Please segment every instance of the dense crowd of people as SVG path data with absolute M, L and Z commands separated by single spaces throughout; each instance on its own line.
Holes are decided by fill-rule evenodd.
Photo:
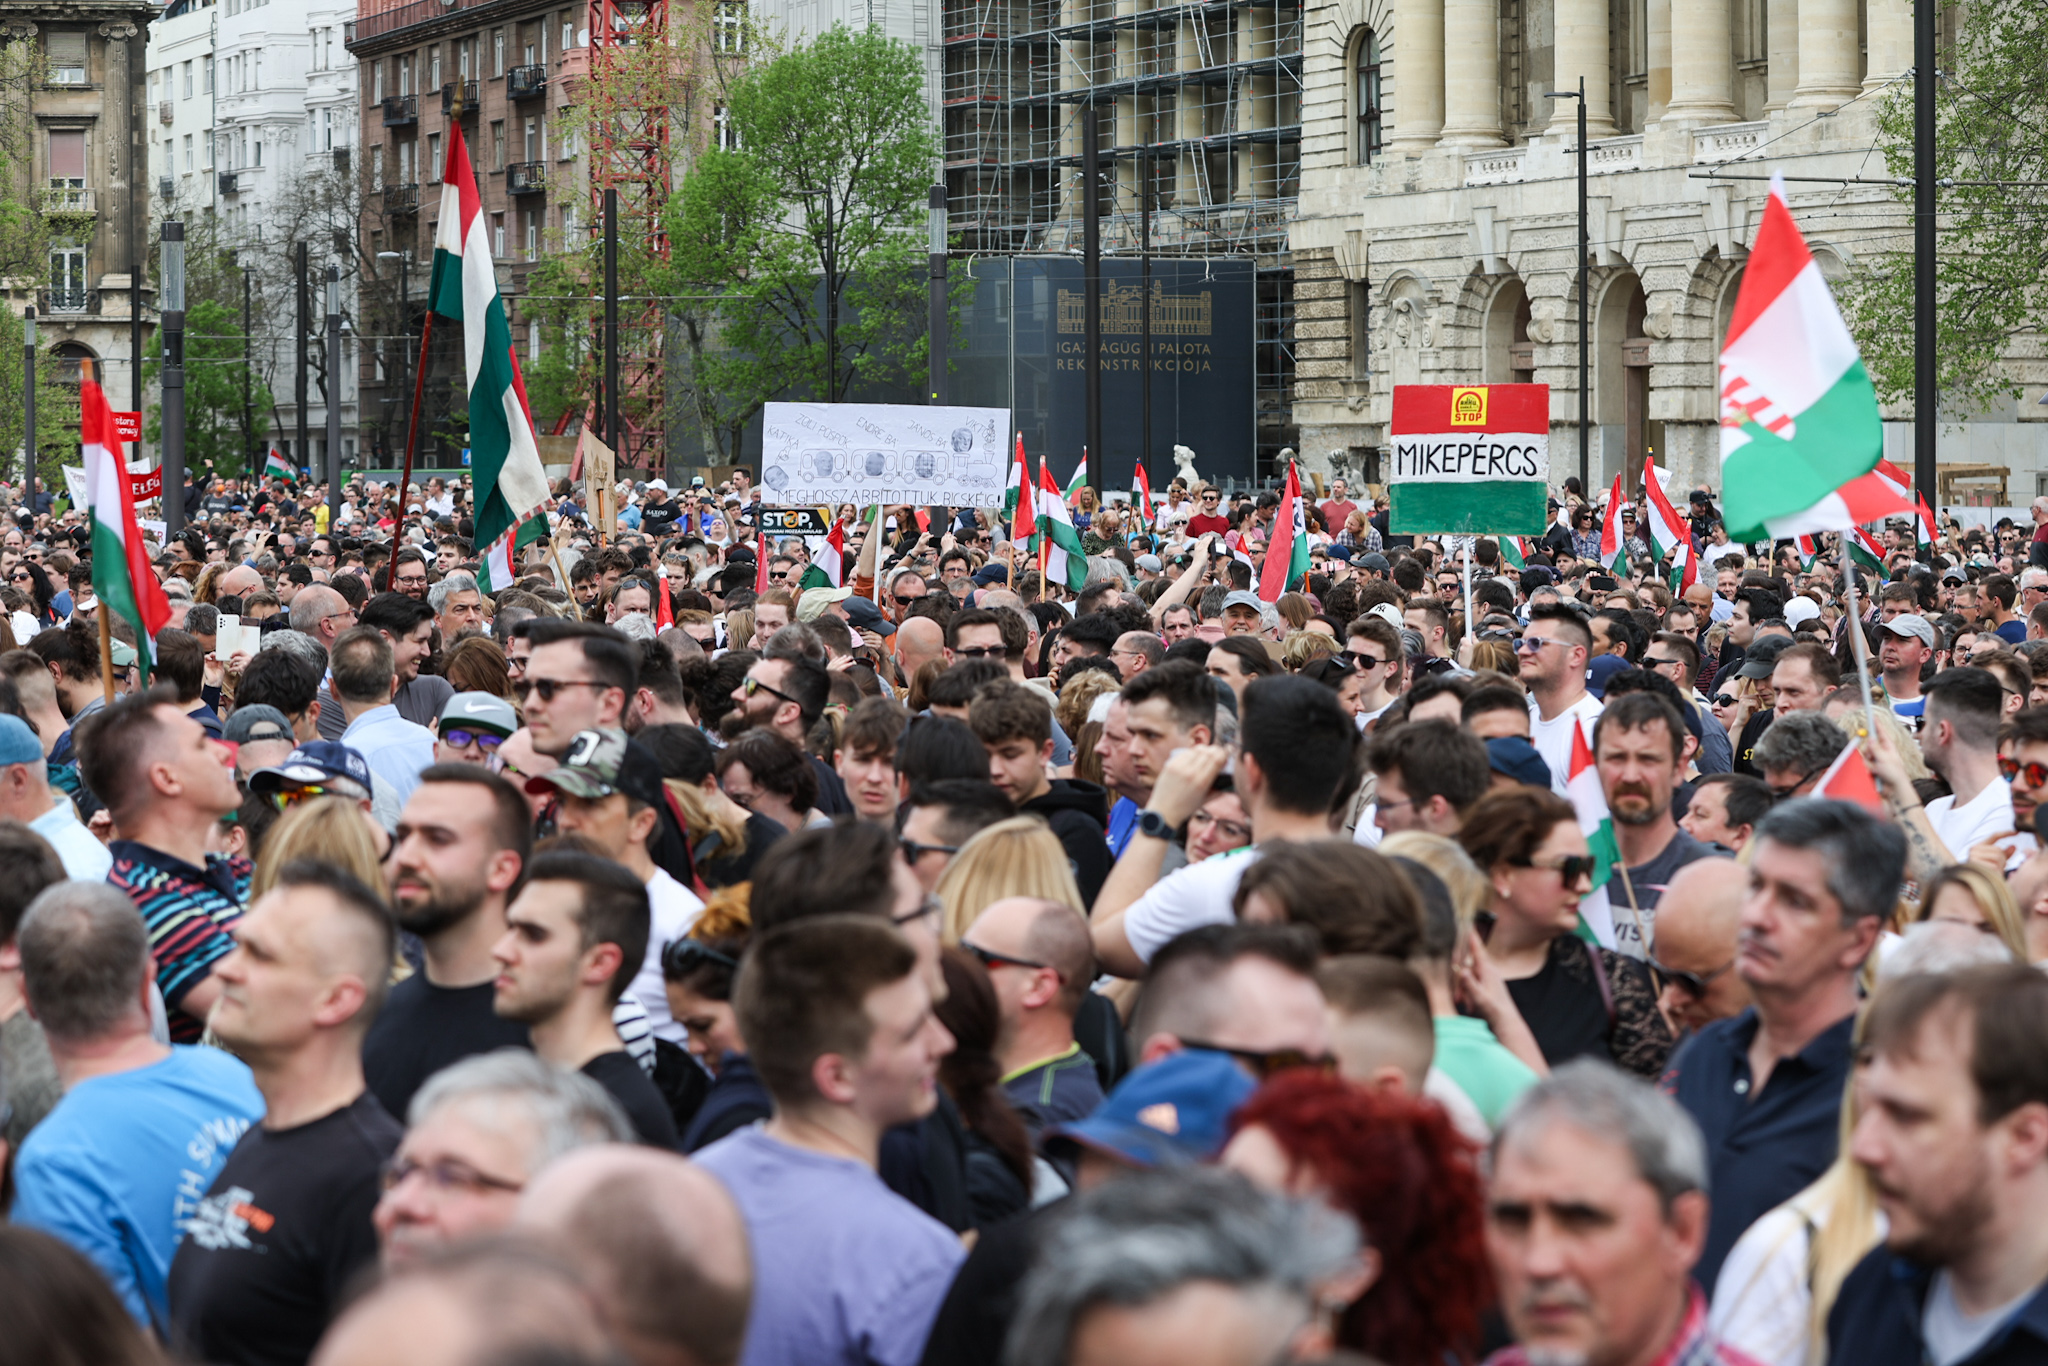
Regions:
M 151 642 L 94 597 L 89 528 L 59 505 L 11 509 L 0 538 L 0 1361 L 106 1364 L 708 1366 L 1260 1366 L 1283 1361 L 1560 1366 L 1991 1366 L 2048 1361 L 2048 975 L 2048 867 L 2036 821 L 2048 784 L 2048 498 L 2025 527 L 1889 527 L 1873 564 L 1822 545 L 1733 545 L 1702 488 L 1678 559 L 1566 483 L 1541 538 L 1412 537 L 1336 480 L 1306 510 L 1310 571 L 1270 602 L 1255 587 L 1281 498 L 1177 481 L 1149 508 L 1075 492 L 1086 580 L 1064 588 L 1002 508 L 839 510 L 833 538 L 769 535 L 743 475 L 720 487 L 622 483 L 617 524 L 596 528 L 566 482 L 508 585 L 483 569 L 466 479 L 350 486 L 331 526 L 323 490 L 282 480 L 209 480 L 187 491 L 188 528 L 147 550 L 173 615 Z

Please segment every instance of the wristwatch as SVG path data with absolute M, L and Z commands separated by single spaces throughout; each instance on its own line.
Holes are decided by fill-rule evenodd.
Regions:
M 1136 828 L 1137 833 L 1156 839 L 1170 842 L 1176 835 L 1178 829 L 1156 811 L 1146 809 L 1141 811 Z

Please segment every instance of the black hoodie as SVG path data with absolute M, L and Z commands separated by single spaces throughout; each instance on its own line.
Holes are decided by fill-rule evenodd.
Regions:
M 1107 876 L 1111 862 L 1107 841 L 1107 803 L 1105 788 L 1076 779 L 1051 779 L 1049 791 L 1020 805 L 1019 810 L 1044 818 L 1067 852 L 1085 907 L 1091 907 Z

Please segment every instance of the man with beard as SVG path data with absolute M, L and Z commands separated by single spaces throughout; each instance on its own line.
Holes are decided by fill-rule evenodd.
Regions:
M 2004 965 L 1905 977 L 1880 992 L 1870 1011 L 1855 1083 L 1864 1101 L 1850 1150 L 1869 1172 L 1888 1223 L 1886 1245 L 1871 1252 L 1843 1283 L 1827 1325 L 1833 1360 L 1876 1366 L 1930 1362 L 1995 1366 L 2048 1360 L 2048 1094 L 2040 1041 L 2048 1032 L 2048 980 L 2024 965 Z
M 1607 885 L 1614 916 L 1616 948 L 1636 958 L 1646 958 L 1660 894 L 1680 868 L 1699 859 L 1718 856 L 1713 848 L 1679 829 L 1672 811 L 1672 793 L 1682 779 L 1687 728 L 1668 700 L 1654 693 L 1624 693 L 1608 705 L 1593 728 L 1594 756 L 1623 866 L 1622 875 Z
M 507 903 L 531 852 L 531 816 L 526 801 L 509 781 L 479 765 L 439 763 L 424 770 L 398 824 L 386 870 L 399 928 L 418 936 L 424 945 L 424 967 L 394 987 L 364 1041 L 363 1058 L 367 1085 L 392 1115 L 406 1115 L 412 1095 L 427 1078 L 454 1061 L 501 1047 L 527 1044 L 527 1026 L 493 1012 L 493 983 L 499 971 L 491 949 L 507 930 Z
M 1749 894 L 1743 904 L 1736 971 L 1751 989 L 1753 1004 L 1738 1015 L 1706 1025 L 1676 1051 L 1660 1084 L 1699 1122 L 1708 1146 L 1713 1204 L 1707 1242 L 1695 1271 L 1702 1285 L 1714 1285 L 1730 1249 L 1750 1224 L 1811 1184 L 1831 1165 L 1837 1154 L 1841 1097 L 1850 1076 L 1859 973 L 1897 899 L 1907 859 L 1903 832 L 1850 802 L 1796 798 L 1776 806 L 1758 825 L 1753 839 Z

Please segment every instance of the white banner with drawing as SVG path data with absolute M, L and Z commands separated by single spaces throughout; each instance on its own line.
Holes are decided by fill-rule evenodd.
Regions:
M 769 403 L 765 406 L 761 489 L 770 505 L 906 504 L 987 507 L 1002 506 L 1011 456 L 1008 409 L 875 404 Z

